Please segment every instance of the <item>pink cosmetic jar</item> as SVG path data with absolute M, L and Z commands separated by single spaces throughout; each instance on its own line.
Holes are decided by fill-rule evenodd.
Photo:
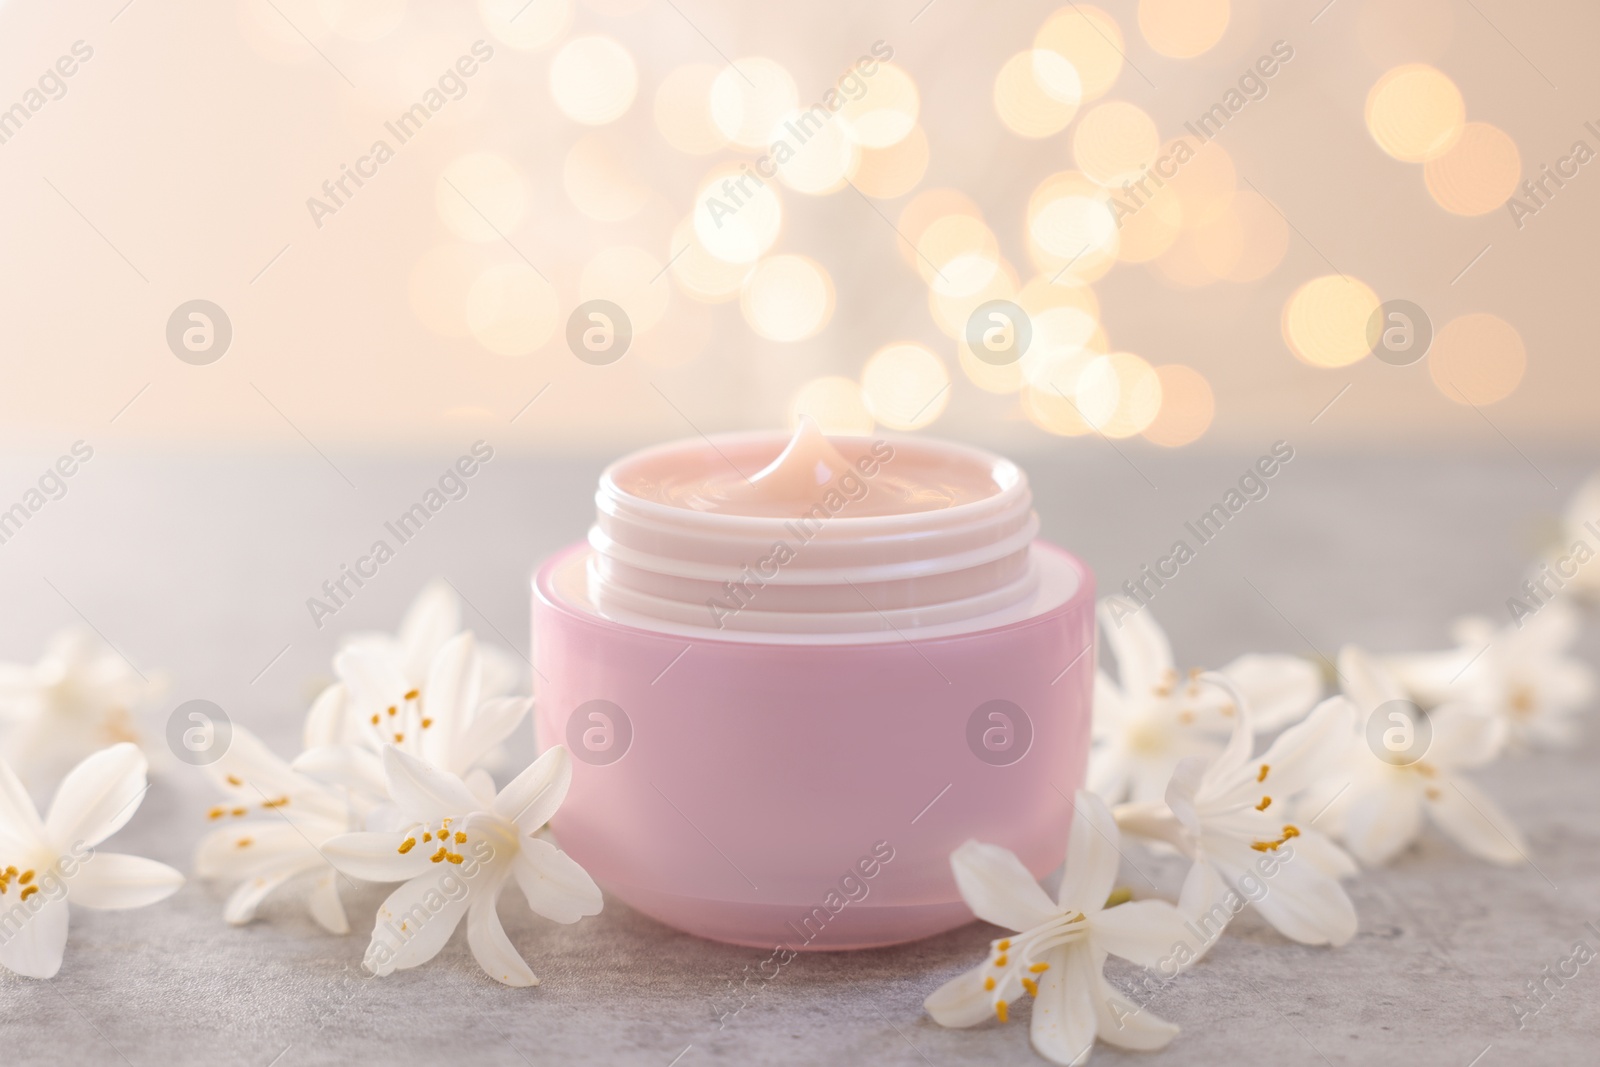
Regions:
M 1076 557 L 1041 540 L 1026 477 L 1014 463 L 974 448 L 923 438 L 827 438 L 805 419 L 795 435 L 728 434 L 659 446 L 624 457 L 602 474 L 589 538 L 547 559 L 533 579 L 535 722 L 541 748 L 565 743 L 574 759 L 570 793 L 552 825 L 560 843 L 610 894 L 663 923 L 706 938 L 776 950 L 849 949 L 912 941 L 971 921 L 948 866 L 950 852 L 970 837 L 1004 846 L 1041 878 L 1063 860 L 1072 795 L 1082 783 L 1088 751 L 1094 668 L 1094 576 Z

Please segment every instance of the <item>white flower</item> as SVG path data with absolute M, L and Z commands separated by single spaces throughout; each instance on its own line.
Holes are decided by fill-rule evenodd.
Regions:
M 231 924 L 249 923 L 264 898 L 289 883 L 309 883 L 308 905 L 311 916 L 330 933 L 343 934 L 350 930 L 337 888 L 338 874 L 320 850 L 329 839 L 362 827 L 364 808 L 347 790 L 324 784 L 294 771 L 251 733 L 234 724 L 230 744 L 221 758 L 203 768 L 227 797 L 227 802 L 211 808 L 207 816 L 213 821 L 227 823 L 209 833 L 197 847 L 195 862 L 198 877 L 240 882 L 226 903 L 224 917 Z M 238 822 L 252 812 L 266 813 L 267 818 Z
M 417 721 L 422 701 L 427 700 L 427 683 L 436 660 L 449 642 L 461 634 L 461 605 L 451 585 L 438 578 L 424 588 L 407 611 L 397 635 L 364 632 L 347 637 L 333 663 L 340 680 L 327 687 L 314 702 L 305 722 L 303 747 L 308 750 L 330 745 L 371 743 L 371 715 L 386 713 L 389 707 L 402 708 Z M 509 657 L 492 648 L 479 649 L 481 697 L 497 697 L 513 690 L 521 679 L 521 671 Z
M 464 916 L 471 953 L 490 977 L 513 987 L 537 984 L 537 979 L 506 936 L 495 907 L 508 879 L 514 879 L 534 912 L 560 923 L 572 923 L 602 910 L 601 892 L 583 868 L 547 841 L 534 836 L 557 811 L 571 782 L 570 762 L 564 746 L 552 747 L 496 795 L 477 794 L 460 778 L 387 746 L 381 755 L 389 792 L 397 803 L 404 829 L 394 833 L 352 833 L 331 840 L 324 850 L 339 869 L 355 877 L 376 881 L 405 881 L 381 906 L 363 964 L 379 977 L 426 962 L 436 956 Z
M 466 776 L 488 753 L 511 735 L 531 707 L 531 697 L 505 697 L 483 700 L 483 661 L 471 632 L 462 632 L 447 639 L 434 655 L 423 683 L 406 690 L 409 680 L 382 655 L 351 648 L 340 653 L 341 671 L 350 671 L 350 709 L 359 709 L 366 719 L 350 731 L 354 740 L 312 748 L 293 762 L 294 769 L 327 782 L 344 785 L 376 802 L 390 798 L 378 753 L 391 746 L 453 775 Z
M 35 789 L 52 785 L 90 753 L 120 742 L 142 743 L 133 712 L 161 691 L 162 681 L 143 679 L 121 655 L 90 631 L 70 628 L 54 635 L 38 664 L 0 664 L 0 726 L 4 727 L 3 755 Z
M 1179 910 L 1204 925 L 1205 949 L 1247 900 L 1282 934 L 1301 943 L 1343 945 L 1352 938 L 1358 926 L 1354 908 L 1337 879 L 1357 873 L 1351 858 L 1313 827 L 1297 825 L 1288 813 L 1296 795 L 1348 761 L 1352 713 L 1342 696 L 1323 701 L 1303 722 L 1283 732 L 1260 758 L 1251 759 L 1254 736 L 1247 707 L 1242 707 L 1226 749 L 1211 761 L 1194 756 L 1180 763 L 1168 788 L 1166 804 L 1136 803 L 1118 806 L 1115 814 L 1120 829 L 1130 834 L 1172 845 L 1194 861 L 1181 892 Z M 1226 687 L 1217 675 L 1204 678 Z
M 1510 741 L 1519 746 L 1564 747 L 1578 740 L 1578 715 L 1592 702 L 1597 688 L 1594 669 L 1568 654 L 1579 633 L 1579 612 L 1563 601 L 1551 601 L 1520 624 L 1496 629 L 1491 621 L 1478 615 L 1457 620 L 1451 633 L 1459 648 L 1446 652 L 1391 657 L 1386 662 L 1405 689 L 1425 706 L 1455 701 L 1506 720 Z
M 1506 720 L 1457 704 L 1442 704 L 1426 714 L 1427 748 L 1419 754 L 1402 745 L 1392 755 L 1385 743 L 1370 745 L 1367 724 L 1376 708 L 1406 698 L 1402 687 L 1388 670 L 1356 647 L 1346 647 L 1338 657 L 1344 692 L 1355 709 L 1355 741 L 1349 748 L 1350 764 L 1301 798 L 1301 810 L 1326 810 L 1326 826 L 1364 866 L 1385 864 L 1420 835 L 1425 814 L 1461 846 L 1481 858 L 1508 865 L 1526 862 L 1526 845 L 1519 831 L 1497 804 L 1459 772 L 1487 765 L 1503 750 L 1507 734 Z M 1423 722 L 1410 727 L 1398 710 L 1378 723 L 1382 731 L 1399 731 L 1396 737 L 1422 736 Z
M 146 759 L 132 743 L 120 743 L 89 756 L 65 776 L 44 821 L 9 766 L 0 760 L 0 966 L 27 977 L 51 978 L 60 970 L 68 934 L 68 901 L 95 909 L 129 909 L 153 904 L 173 894 L 185 881 L 180 873 L 163 864 L 133 855 L 94 852 L 94 847 L 121 828 L 136 811 L 146 789 Z
M 1009 1003 L 1027 992 L 1035 997 L 1030 1028 L 1034 1049 L 1053 1062 L 1065 1065 L 1085 1062 L 1096 1037 L 1125 1049 L 1163 1048 L 1178 1031 L 1114 990 L 1101 974 L 1107 953 L 1152 968 L 1185 936 L 1183 915 L 1166 901 L 1138 901 L 1105 908 L 1118 868 L 1118 829 L 1101 799 L 1079 790 L 1058 899 L 1054 903 L 1014 854 L 998 846 L 968 840 L 950 856 L 960 894 L 978 918 L 1019 933 L 995 941 L 983 965 L 951 980 L 926 998 L 925 1008 L 936 1022 L 947 1027 L 969 1027 L 994 1016 L 1006 1022 Z
M 1237 710 L 1228 696 L 1198 684 L 1199 670 L 1191 670 L 1186 681 L 1180 679 L 1167 638 L 1147 608 L 1131 612 L 1127 601 L 1113 596 L 1100 602 L 1100 628 L 1117 660 L 1119 683 L 1097 669 L 1094 694 L 1093 739 L 1087 787 L 1112 804 L 1130 796 L 1136 801 L 1160 801 L 1177 763 L 1190 756 L 1210 757 L 1219 752 Z M 1269 732 L 1297 719 L 1321 696 L 1322 682 L 1317 666 L 1301 657 L 1281 655 L 1246 655 L 1235 660 L 1221 671 L 1253 704 L 1257 728 Z

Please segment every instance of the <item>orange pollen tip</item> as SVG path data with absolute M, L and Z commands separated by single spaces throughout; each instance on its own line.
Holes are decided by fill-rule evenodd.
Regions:
M 463 832 L 457 831 L 454 835 L 454 839 L 456 843 L 465 843 L 467 840 L 467 835 Z
M 397 715 L 397 710 L 396 706 L 389 706 L 387 709 L 387 714 L 392 717 Z
M 243 784 L 242 780 L 237 775 L 229 774 L 226 779 L 229 784 L 237 787 Z
M 424 842 L 430 842 L 433 840 L 433 836 L 431 832 L 425 832 L 422 838 Z
M 1001 1023 L 1006 1023 L 1008 1020 L 1008 1004 L 1003 1000 L 996 1003 L 995 1008 L 996 1016 Z
M 994 978 L 991 976 L 987 976 L 984 980 L 983 986 L 986 991 L 992 991 L 995 987 L 996 983 Z
M 435 863 L 441 862 L 447 857 L 448 853 L 446 849 L 442 847 L 440 847 L 437 852 L 430 857 L 431 861 Z
M 371 718 L 372 725 L 378 725 L 380 721 L 380 716 L 376 713 L 374 713 Z
M 404 732 L 397 732 L 393 735 L 395 743 L 402 743 L 404 739 Z
M 1283 836 L 1285 840 L 1300 836 L 1300 832 L 1294 825 L 1285 825 L 1283 829 Z
M 19 884 L 24 885 L 31 883 L 35 876 L 35 871 L 30 869 L 22 873 L 18 879 Z
M 1011 943 L 1009 939 L 1002 939 L 997 944 L 998 950 L 1002 952 L 1009 950 Z
M 219 808 L 214 808 L 209 811 L 207 817 L 213 820 L 219 819 L 223 817 L 225 813 L 224 809 L 217 807 Z
M 464 863 L 464 857 L 458 853 L 450 853 L 446 856 L 450 863 L 457 865 Z
M 287 806 L 290 802 L 289 797 L 282 797 L 271 800 L 265 801 L 263 807 L 271 809 L 275 809 Z
M 241 807 L 239 808 L 234 808 L 231 813 L 235 817 L 243 817 L 247 814 L 247 810 Z
M 1033 965 L 1029 968 L 1030 973 L 1041 974 L 1048 970 L 1050 966 L 1047 962 L 1040 962 Z
M 237 848 L 248 848 L 252 843 L 252 839 L 248 837 L 238 839 L 237 844 Z
M 421 727 L 425 729 L 430 728 L 433 724 L 434 719 L 425 717 L 421 721 Z
M 1264 782 L 1268 775 L 1270 768 L 1269 764 L 1265 763 L 1261 764 L 1258 772 L 1257 781 L 1260 782 Z
M 1008 962 L 1008 956 L 1003 953 L 996 957 L 995 964 L 996 967 L 1005 967 Z
M 29 886 L 23 890 L 20 899 L 24 901 L 28 899 L 32 895 L 40 891 L 37 886 Z
M 413 688 L 404 694 L 404 699 L 409 701 L 417 699 L 420 695 L 420 690 Z
M 398 847 L 398 852 L 403 855 L 409 853 L 415 846 L 417 842 L 414 837 L 407 837 Z
M 1265 811 L 1269 807 L 1272 802 L 1272 798 L 1269 796 L 1263 796 L 1260 802 L 1255 806 L 1255 810 L 1260 811 Z
M 1033 979 L 1025 977 L 1021 979 L 1021 983 L 1030 996 L 1036 997 L 1038 993 L 1038 988 L 1037 984 Z

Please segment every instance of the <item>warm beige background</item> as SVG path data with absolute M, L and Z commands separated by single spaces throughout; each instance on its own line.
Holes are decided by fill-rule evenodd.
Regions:
M 562 159 L 586 129 L 560 115 L 550 99 L 551 48 L 522 52 L 494 41 L 475 5 L 412 2 L 395 30 L 368 42 L 331 32 L 328 21 L 394 5 L 284 0 L 106 0 L 70 5 L 0 2 L 0 106 L 9 105 L 80 38 L 95 55 L 0 153 L 0 196 L 7 207 L 0 267 L 0 415 L 7 438 L 51 449 L 77 438 L 239 443 L 258 446 L 398 449 L 484 437 L 527 449 L 613 451 L 633 442 L 783 422 L 796 389 L 821 374 L 857 375 L 870 353 L 890 342 L 915 339 L 938 352 L 955 379 L 948 408 L 930 431 L 1026 450 L 1090 447 L 1094 441 L 1053 438 L 1025 420 L 1015 398 L 983 392 L 967 380 L 928 312 L 926 287 L 897 254 L 891 225 L 850 189 L 818 199 L 784 191 L 785 227 L 773 251 L 807 254 L 830 271 L 838 299 L 831 322 L 813 339 L 786 345 L 758 338 L 733 304 L 705 306 L 674 289 L 666 319 L 619 365 L 598 369 L 578 362 L 557 336 L 527 357 L 495 356 L 469 337 L 440 337 L 420 323 L 406 296 L 413 267 L 430 248 L 453 247 L 475 268 L 518 261 L 505 243 L 465 243 L 450 232 L 434 206 L 442 169 L 463 153 L 492 150 L 513 162 L 525 179 L 530 209 L 508 237 L 554 283 L 564 320 L 585 261 L 605 247 L 633 243 L 663 260 L 702 175 L 737 152 L 688 157 L 667 145 L 651 116 L 656 86 L 677 66 L 762 54 L 784 63 L 809 102 L 876 39 L 887 40 L 918 86 L 932 161 L 918 188 L 956 187 L 978 201 L 1006 256 L 1029 277 L 1023 235 L 1027 195 L 1050 173 L 1071 168 L 1070 132 L 1032 142 L 1005 131 L 990 100 L 996 73 L 1055 8 L 942 0 L 778 5 L 696 0 L 578 3 L 566 34 L 606 33 L 634 53 L 640 88 L 625 117 L 602 129 L 631 179 L 649 187 L 645 207 L 624 223 L 599 223 L 577 212 L 562 188 Z M 1177 290 L 1142 266 L 1120 264 L 1095 286 L 1110 339 L 1153 363 L 1189 363 L 1212 382 L 1218 415 L 1198 447 L 1256 447 L 1314 416 L 1347 382 L 1354 385 L 1316 425 L 1320 437 L 1361 448 L 1586 449 L 1600 439 L 1593 320 L 1600 163 L 1586 169 L 1519 233 L 1504 210 L 1473 219 L 1448 215 L 1428 197 L 1420 168 L 1383 155 L 1362 123 L 1365 94 L 1387 67 L 1413 59 L 1435 63 L 1461 87 L 1470 120 L 1493 122 L 1516 140 L 1526 172 L 1563 154 L 1600 110 L 1600 74 L 1592 60 L 1600 9 L 1580 2 L 1338 0 L 1236 1 L 1222 42 L 1193 60 L 1160 57 L 1140 35 L 1134 2 L 1103 0 L 1123 28 L 1130 62 L 1109 95 L 1144 107 L 1170 136 L 1276 39 L 1290 40 L 1298 56 L 1222 135 L 1239 172 L 1273 200 L 1298 231 L 1281 265 L 1259 283 Z M 1515 326 L 1528 347 L 1528 370 L 1515 394 L 1478 412 L 1443 398 L 1423 365 L 1316 369 L 1294 359 L 1279 332 L 1285 298 L 1330 262 L 1386 297 L 1407 297 L 1430 309 L 1436 326 L 1467 312 L 1494 312 Z M 496 43 L 496 59 L 338 215 L 316 230 L 304 201 L 477 38 Z M 174 306 L 200 296 L 225 306 L 235 326 L 233 349 L 213 366 L 188 367 L 166 350 L 163 328 Z M 1377 18 L 1389 7 L 1416 9 L 1409 28 Z M 514 424 L 508 420 L 548 383 L 549 391 Z M 877 205 L 893 220 L 907 197 Z

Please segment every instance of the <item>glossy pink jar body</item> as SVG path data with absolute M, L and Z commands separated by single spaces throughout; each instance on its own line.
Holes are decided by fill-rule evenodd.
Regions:
M 553 825 L 561 845 L 610 893 L 657 920 L 702 937 L 765 948 L 848 949 L 910 941 L 962 925 L 973 918 L 956 890 L 949 853 L 969 837 L 1011 848 L 1037 877 L 1049 873 L 1064 858 L 1071 797 L 1083 781 L 1089 742 L 1094 654 L 1094 577 L 1078 559 L 1042 541 L 1033 550 L 1077 572 L 1073 595 L 1030 618 L 966 634 L 865 644 L 765 643 L 680 636 L 617 623 L 573 603 L 558 591 L 552 575 L 590 547 L 577 544 L 545 563 L 534 582 L 536 727 L 541 748 L 566 743 L 573 754 L 572 788 Z

